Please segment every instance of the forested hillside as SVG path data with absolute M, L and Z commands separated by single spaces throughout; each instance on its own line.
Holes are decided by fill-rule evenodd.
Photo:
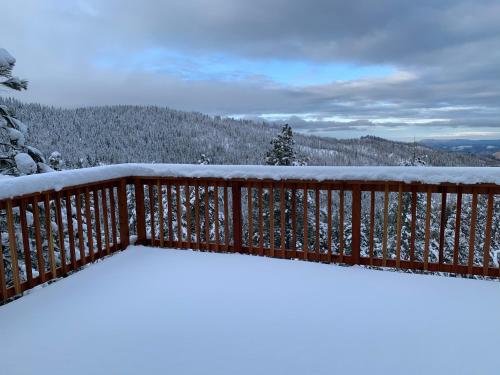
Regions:
M 26 104 L 10 99 L 0 99 L 0 103 L 6 104 L 15 111 L 19 119 L 29 125 L 28 141 L 48 156 L 54 151 L 59 151 L 69 167 L 79 164 L 85 166 L 100 163 L 106 164 L 132 162 L 196 163 L 202 153 L 207 155 L 213 164 L 263 164 L 270 141 L 279 131 L 279 127 L 264 123 L 207 116 L 197 112 L 186 112 L 151 106 L 110 106 L 63 109 L 34 104 Z M 340 140 L 295 134 L 297 153 L 311 165 L 398 165 L 414 155 L 424 158 L 428 165 L 443 166 L 479 166 L 490 165 L 494 162 L 485 158 L 436 150 L 419 145 L 395 142 L 375 137 L 364 137 L 360 139 Z

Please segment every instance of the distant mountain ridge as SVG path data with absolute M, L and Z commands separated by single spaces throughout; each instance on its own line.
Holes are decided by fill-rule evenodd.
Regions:
M 214 117 L 195 112 L 185 112 L 163 107 L 121 105 L 64 109 L 0 98 L 0 102 L 12 107 L 20 119 L 29 125 L 29 142 L 38 148 L 47 156 L 56 149 L 70 166 L 84 166 L 99 163 L 110 164 L 128 162 L 186 163 L 196 163 L 202 154 L 206 154 L 213 164 L 263 164 L 272 139 L 280 129 L 276 125 L 253 121 Z M 423 157 L 429 165 L 444 166 L 479 166 L 496 165 L 494 160 L 479 156 L 436 150 L 423 145 L 391 141 L 371 136 L 354 139 L 323 138 L 295 133 L 297 153 L 307 158 L 309 165 L 398 165 L 414 156 Z
M 446 139 L 442 140 L 438 139 L 425 139 L 419 142 L 426 146 L 447 151 L 460 152 L 464 152 L 488 157 L 492 157 L 500 160 L 500 139 L 488 140 L 455 139 Z

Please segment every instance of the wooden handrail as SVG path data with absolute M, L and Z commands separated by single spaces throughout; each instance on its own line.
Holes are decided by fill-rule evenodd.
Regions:
M 500 277 L 499 260 L 491 257 L 499 244 L 493 238 L 493 229 L 499 226 L 499 204 L 500 186 L 492 184 L 439 184 L 407 183 L 400 181 L 336 181 L 202 178 L 138 176 L 118 178 L 14 197 L 0 201 L 0 231 L 4 233 L 4 243 L 0 243 L 0 303 L 37 285 L 78 270 L 81 266 L 128 247 L 132 235 L 136 235 L 136 243 L 153 246 L 197 249 L 203 251 L 234 252 L 329 263 L 355 264 L 421 271 L 444 272 L 472 276 Z

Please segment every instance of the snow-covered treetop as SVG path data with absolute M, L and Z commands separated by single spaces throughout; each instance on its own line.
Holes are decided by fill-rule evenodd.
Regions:
M 6 79 L 0 82 L 0 84 L 13 89 L 18 90 L 27 89 L 27 80 L 24 80 L 17 77 L 13 77 L 11 74 L 17 60 L 7 51 L 3 48 L 0 48 L 0 77 L 4 77 Z
M 16 61 L 14 57 L 7 51 L 3 48 L 0 48 L 0 72 L 6 71 L 10 72 L 15 64 Z
M 66 187 L 117 178 L 138 176 L 151 177 L 177 177 L 198 178 L 207 177 L 225 179 L 263 179 L 280 180 L 285 179 L 323 181 L 386 181 L 417 182 L 433 184 L 447 183 L 462 184 L 476 184 L 480 183 L 500 185 L 500 169 L 492 167 L 345 167 L 281 166 L 231 165 L 165 164 L 118 164 L 113 165 L 62 171 L 55 173 L 39 174 L 14 178 L 6 178 L 0 179 L 0 199 L 4 199 L 27 194 L 51 190 L 60 190 Z
M 49 157 L 48 162 L 49 160 L 50 167 L 55 170 L 60 171 L 63 167 L 64 163 L 61 156 L 60 152 L 56 151 L 53 151 Z
M 403 160 L 400 165 L 405 166 L 426 166 L 427 164 L 423 157 L 414 157 L 410 159 Z
M 198 159 L 197 164 L 203 165 L 207 165 L 211 164 L 211 160 L 206 154 L 202 153 L 199 160 Z

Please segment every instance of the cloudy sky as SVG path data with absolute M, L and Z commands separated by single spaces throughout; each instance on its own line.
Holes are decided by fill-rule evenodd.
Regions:
M 145 0 L 17 0 L 2 3 L 2 33 L 0 44 L 18 59 L 15 73 L 30 80 L 30 90 L 16 96 L 23 100 L 68 107 L 110 104 L 150 104 L 221 115 L 291 121 L 299 131 L 342 138 L 370 134 L 396 139 L 431 138 L 500 138 L 500 1 L 476 0 L 398 0 L 348 0 L 178 0 L 151 1 Z

